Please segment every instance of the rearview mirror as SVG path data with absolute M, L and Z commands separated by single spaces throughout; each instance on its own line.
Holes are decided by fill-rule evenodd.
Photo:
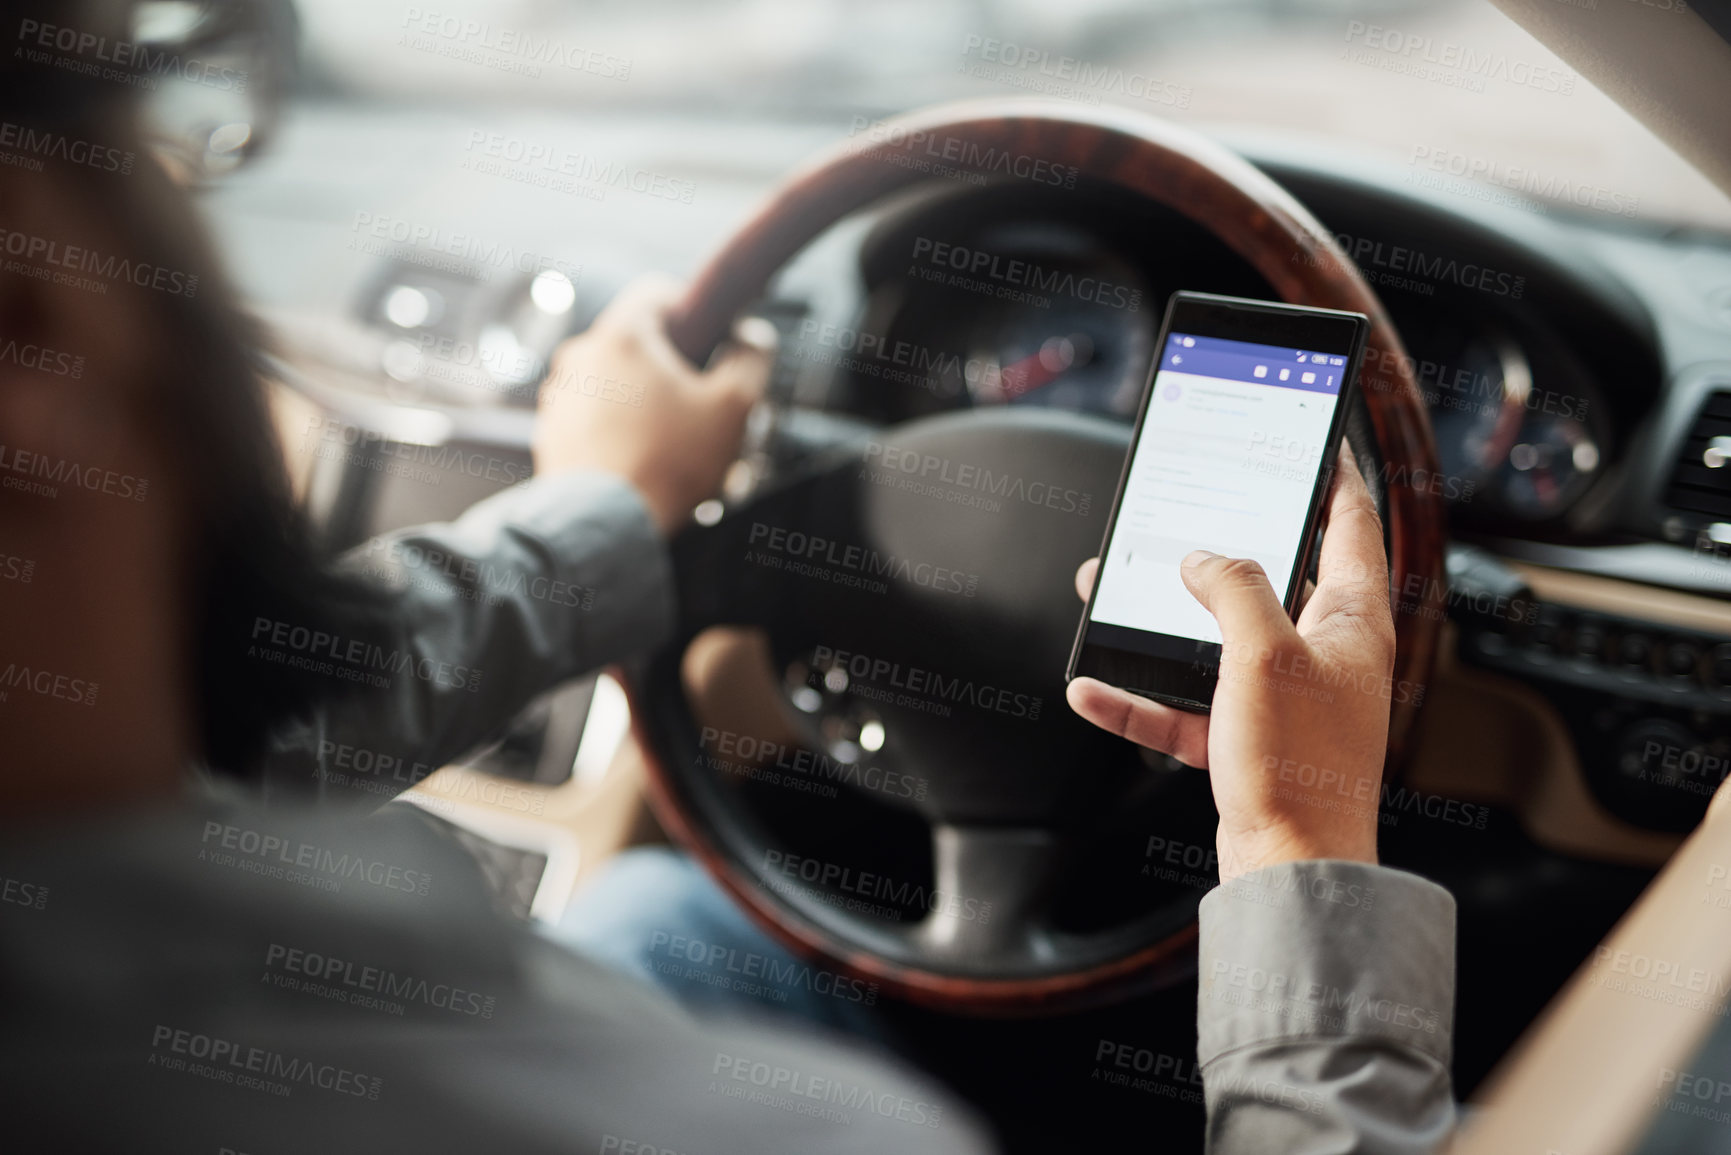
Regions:
M 144 129 L 168 168 L 187 183 L 204 183 L 236 169 L 259 150 L 273 132 L 294 74 L 299 23 L 291 0 L 142 0 L 133 7 L 131 22 L 133 81 L 143 92 Z

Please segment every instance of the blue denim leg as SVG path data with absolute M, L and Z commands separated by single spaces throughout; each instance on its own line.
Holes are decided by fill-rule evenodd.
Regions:
M 614 857 L 573 899 L 559 925 L 547 931 L 549 936 L 599 962 L 651 982 L 694 1011 L 706 1014 L 762 1012 L 789 1016 L 882 1043 L 885 1029 L 874 1010 L 879 993 L 876 985 L 795 958 L 750 921 L 701 868 L 686 855 L 660 847 L 631 849 Z

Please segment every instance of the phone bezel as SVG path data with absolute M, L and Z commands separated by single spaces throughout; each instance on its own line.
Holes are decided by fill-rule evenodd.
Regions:
M 1155 345 L 1156 352 L 1143 391 L 1098 556 L 1104 558 L 1112 538 L 1169 335 L 1176 328 L 1190 334 L 1312 350 L 1347 357 L 1344 380 L 1332 414 L 1324 450 L 1312 488 L 1298 554 L 1282 601 L 1289 615 L 1295 619 L 1317 530 L 1326 512 L 1325 503 L 1370 327 L 1369 317 L 1359 313 L 1184 291 L 1170 297 Z M 1066 684 L 1078 676 L 1092 676 L 1133 693 L 1190 711 L 1206 713 L 1211 709 L 1221 647 L 1217 644 L 1096 622 L 1096 630 L 1119 631 L 1155 648 L 1189 647 L 1193 655 L 1188 661 L 1087 641 L 1094 600 L 1092 589 L 1081 617 L 1066 672 Z

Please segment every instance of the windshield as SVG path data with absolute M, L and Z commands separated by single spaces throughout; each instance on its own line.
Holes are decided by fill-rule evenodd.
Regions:
M 1485 0 L 1064 0 L 745 0 L 614 0 L 418 5 L 364 0 L 301 0 L 305 94 L 320 99 L 505 104 L 575 114 L 660 111 L 740 122 L 779 120 L 830 123 L 844 133 L 856 117 L 876 118 L 948 100 L 1020 94 L 1140 109 L 1244 141 L 1276 132 L 1284 141 L 1341 147 L 1401 166 L 1415 185 L 1480 201 L 1538 201 L 1541 211 L 1731 228 L 1731 202 L 1655 136 Z M 1683 18 L 1661 3 L 1652 18 Z M 1625 0 L 1568 0 L 1584 7 Z

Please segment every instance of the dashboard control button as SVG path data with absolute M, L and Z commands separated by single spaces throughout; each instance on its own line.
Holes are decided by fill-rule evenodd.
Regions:
M 1731 755 L 1722 740 L 1707 739 L 1681 723 L 1661 718 L 1648 718 L 1627 726 L 1617 744 L 1613 779 L 1605 783 L 1610 795 L 1606 800 L 1621 817 L 1656 829 L 1687 830 L 1699 822 L 1710 798 L 1731 768 Z
M 1700 654 L 1698 647 L 1691 642 L 1683 641 L 1674 641 L 1666 645 L 1663 655 L 1663 667 L 1666 673 L 1680 677 L 1694 676 L 1697 672 Z
M 1528 642 L 1536 648 L 1549 650 L 1556 648 L 1564 619 L 1562 611 L 1554 606 L 1541 606 L 1537 619 L 1528 635 Z
M 1653 641 L 1648 635 L 1635 631 L 1631 631 L 1623 633 L 1618 646 L 1618 657 L 1624 665 L 1646 667 L 1653 653 Z

